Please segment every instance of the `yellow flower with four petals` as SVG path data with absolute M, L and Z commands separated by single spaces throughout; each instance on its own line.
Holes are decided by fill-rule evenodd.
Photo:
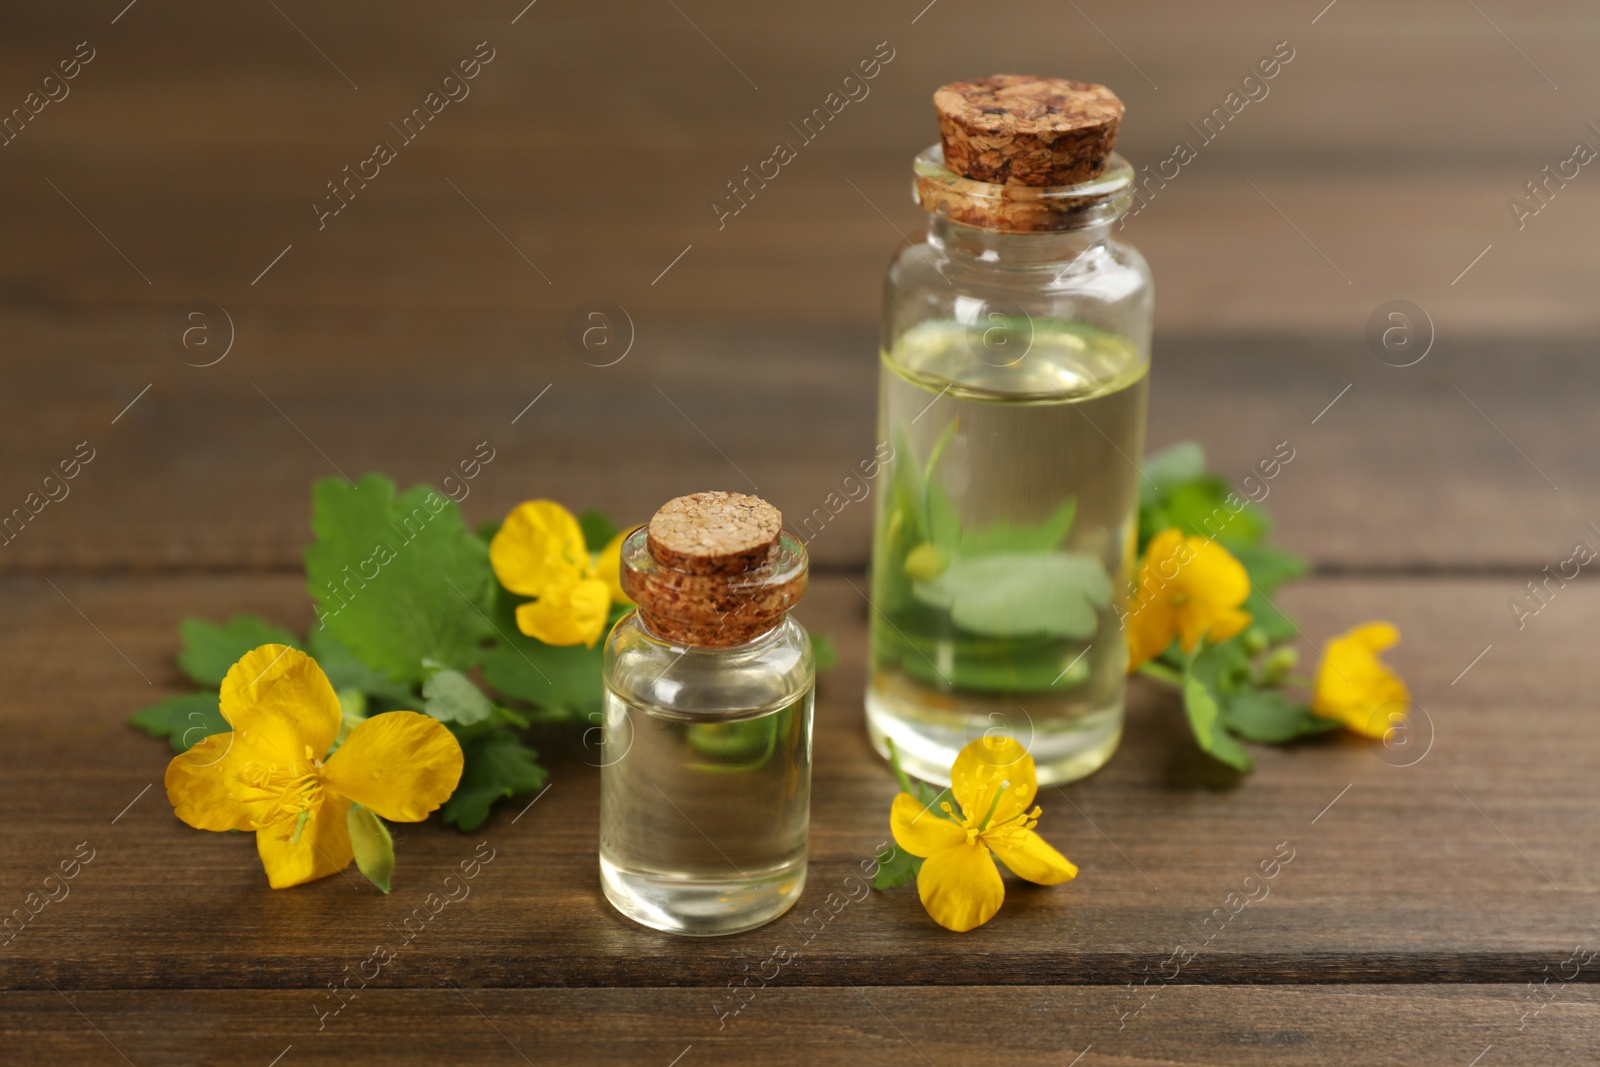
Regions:
M 579 522 L 564 506 L 551 500 L 531 500 L 520 504 L 510 512 L 492 540 L 489 551 L 491 565 L 502 586 L 514 593 L 535 599 L 516 608 L 517 627 L 525 634 L 553 646 L 585 645 L 592 648 L 602 634 L 612 603 L 630 604 L 619 583 L 621 542 L 633 529 L 621 531 L 591 560 Z
M 920 899 L 931 918 L 948 929 L 963 933 L 987 922 L 1001 908 L 1005 889 L 994 859 L 998 857 L 1015 875 L 1040 885 L 1055 885 L 1075 878 L 1078 869 L 1034 831 L 1041 809 L 1031 806 L 1038 790 L 1033 759 L 1019 742 L 1009 737 L 986 736 L 965 746 L 953 763 L 951 791 L 960 811 L 947 802 L 940 805 L 944 815 L 927 808 L 907 792 L 896 795 L 891 811 L 891 828 L 896 842 L 911 855 L 925 858 L 917 879 Z
M 1149 542 L 1126 619 L 1131 671 L 1164 652 L 1176 636 L 1184 653 L 1192 653 L 1204 637 L 1217 644 L 1245 630 L 1253 619 L 1241 607 L 1251 592 L 1247 570 L 1225 549 L 1209 538 L 1186 536 L 1175 526 L 1158 534 Z
M 1373 738 L 1381 738 L 1404 720 L 1410 701 L 1409 691 L 1404 681 L 1380 659 L 1378 654 L 1396 644 L 1400 636 L 1397 628 L 1390 623 L 1376 621 L 1362 624 L 1330 640 L 1316 678 L 1312 709 L 1320 717 L 1340 720 L 1349 729 Z
M 221 683 L 220 710 L 233 732 L 212 735 L 171 761 L 165 775 L 166 791 L 179 819 L 200 830 L 255 830 L 258 851 L 272 889 L 298 885 L 342 871 L 354 858 L 350 820 L 353 803 L 394 822 L 420 822 L 452 795 L 461 776 L 464 755 L 455 737 L 439 721 L 412 711 L 385 712 L 360 722 L 330 757 L 341 723 L 341 704 L 322 670 L 311 657 L 286 645 L 260 645 L 237 661 Z

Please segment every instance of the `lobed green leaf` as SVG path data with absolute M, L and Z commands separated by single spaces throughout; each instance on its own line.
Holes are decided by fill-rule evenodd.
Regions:
M 222 625 L 197 618 L 187 618 L 180 624 L 179 631 L 182 647 L 176 657 L 178 666 L 187 676 L 200 685 L 219 686 L 232 666 L 247 653 L 262 645 L 281 644 L 297 648 L 301 647 L 292 633 L 252 615 L 238 614 Z
M 169 697 L 155 705 L 135 713 L 129 718 L 129 723 L 154 738 L 168 740 L 175 752 L 182 753 L 212 734 L 231 732 L 231 727 L 220 714 L 217 691 L 185 694 Z
M 462 740 L 464 763 L 462 776 L 455 792 L 441 809 L 441 820 L 464 831 L 474 830 L 486 820 L 494 803 L 504 798 L 535 792 L 544 785 L 548 774 L 537 762 L 537 753 L 507 729 L 495 730 Z
M 397 496 L 392 481 L 370 473 L 353 485 L 338 479 L 323 480 L 314 485 L 312 526 L 317 538 L 305 551 L 308 589 L 320 605 L 319 620 L 368 667 L 404 682 L 420 682 L 428 673 L 422 662 L 428 658 L 461 671 L 477 663 L 482 642 L 493 632 L 487 614 L 495 585 L 484 542 L 467 531 L 455 503 L 428 486 L 417 486 Z

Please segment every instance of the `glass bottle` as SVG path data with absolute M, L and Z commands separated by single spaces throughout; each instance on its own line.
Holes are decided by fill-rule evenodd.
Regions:
M 800 897 L 806 876 L 815 666 L 808 634 L 787 615 L 807 585 L 807 556 L 802 545 L 782 529 L 779 511 L 758 498 L 728 493 L 703 493 L 673 500 L 622 544 L 622 586 L 639 607 L 617 623 L 605 645 L 600 840 L 601 883 L 608 900 L 626 916 L 655 929 L 690 935 L 732 934 L 757 927 L 779 917 Z
M 1015 168 L 1005 180 L 975 180 L 944 165 L 953 139 L 945 92 L 1009 84 L 1006 78 L 946 87 L 938 95 L 943 141 L 914 160 L 916 199 L 931 215 L 925 242 L 902 249 L 888 270 L 881 356 L 879 439 L 894 450 L 875 514 L 871 670 L 866 698 L 868 730 L 880 753 L 891 739 L 903 766 L 917 777 L 947 784 L 954 755 L 968 742 L 989 732 L 1014 736 L 1030 748 L 1042 783 L 1072 781 L 1102 766 L 1121 739 L 1127 654 L 1121 616 L 1135 556 L 1152 310 L 1151 278 L 1142 256 L 1111 233 L 1133 198 L 1134 170 L 1110 149 L 1122 105 L 1103 87 L 1058 82 L 1114 103 L 1114 119 L 1070 161 L 1093 176 L 1058 185 L 1017 185 Z M 958 135 L 955 153 L 965 168 L 993 179 L 994 152 L 980 159 Z M 1012 115 L 1013 134 L 1027 122 Z M 972 108 L 982 118 L 998 109 Z

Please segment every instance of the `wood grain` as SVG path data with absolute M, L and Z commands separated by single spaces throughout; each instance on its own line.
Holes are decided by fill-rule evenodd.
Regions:
M 0 1032 L 11 1051 L 31 1064 L 122 1063 L 118 1050 L 135 1064 L 189 1062 L 290 1063 L 486 1064 L 639 1064 L 651 1067 L 801 1063 L 818 1065 L 1003 1063 L 1044 1067 L 1169 1067 L 1177 1064 L 1311 1066 L 1351 1063 L 1384 1067 L 1401 1064 L 1498 1064 L 1527 1067 L 1589 1062 L 1600 1014 L 1589 987 L 1570 988 L 1518 1031 L 1527 1000 L 1505 986 L 1458 986 L 1240 987 L 1170 986 L 1140 1016 L 1122 1019 L 1136 1001 L 1126 988 L 1021 986 L 998 990 L 871 986 L 833 989 L 768 987 L 721 1027 L 709 989 L 496 990 L 475 988 L 444 971 L 427 990 L 363 989 L 319 1031 L 317 1012 L 333 995 L 312 990 L 144 992 L 52 991 L 0 994 Z
M 11 914 L 84 841 L 95 859 L 0 952 L 0 1058 L 21 1063 L 574 1063 L 1505 1064 L 1589 1063 L 1600 1032 L 1589 967 L 1530 1019 L 1531 992 L 1596 930 L 1594 590 L 1556 582 L 1523 627 L 1507 603 L 1584 541 L 1598 546 L 1593 286 L 1599 189 L 1588 167 L 1520 222 L 1511 204 L 1594 130 L 1597 26 L 1557 0 L 1523 4 L 1104 4 L 912 5 L 556 2 L 216 5 L 29 5 L 0 17 L 0 116 L 87 38 L 96 59 L 0 153 L 0 515 L 12 514 L 85 441 L 95 459 L 0 552 L 0 915 Z M 1269 486 L 1279 542 L 1313 557 L 1322 575 L 1291 592 L 1308 665 L 1331 634 L 1371 616 L 1395 620 L 1406 637 L 1393 656 L 1422 707 L 1406 748 L 1339 737 L 1254 753 L 1258 771 L 1240 780 L 1197 753 L 1170 693 L 1136 687 L 1122 751 L 1095 777 L 1044 796 L 1044 832 L 1081 866 L 1076 882 L 1048 891 L 1015 886 L 996 921 L 959 939 L 931 926 L 910 889 L 859 898 L 846 877 L 882 843 L 892 784 L 860 728 L 870 501 L 829 514 L 809 545 L 818 570 L 801 617 L 836 637 L 844 663 L 823 680 L 818 707 L 811 885 L 794 915 L 762 931 L 704 944 L 661 937 L 614 916 L 596 889 L 595 771 L 559 731 L 540 740 L 556 784 L 524 816 L 508 806 L 472 837 L 429 824 L 401 829 L 395 893 L 336 878 L 283 894 L 266 890 L 248 839 L 196 833 L 174 820 L 159 785 L 168 750 L 124 725 L 128 712 L 184 687 L 170 661 L 179 619 L 250 611 L 302 629 L 310 618 L 299 570 L 312 479 L 375 470 L 436 485 L 483 441 L 496 451 L 463 505 L 474 522 L 541 495 L 638 521 L 670 496 L 713 487 L 762 493 L 796 522 L 825 505 L 872 446 L 881 266 L 923 223 L 906 193 L 910 157 L 934 139 L 933 86 L 1007 69 L 1111 84 L 1130 106 L 1118 147 L 1140 167 L 1200 147 L 1123 231 L 1150 259 L 1159 288 L 1150 445 L 1197 438 L 1231 480 L 1287 441 L 1296 457 Z M 482 40 L 497 51 L 460 100 L 320 229 L 311 204 Z M 870 87 L 732 218 L 711 206 L 882 40 L 895 50 Z M 483 841 L 496 857 L 327 1028 L 317 1009 Z M 1437 339 L 1420 365 L 1385 367 L 1363 339 L 1371 315 L 1396 297 L 1424 307 Z M 567 335 L 601 299 L 626 311 L 634 345 L 614 367 L 580 359 Z M 199 301 L 227 310 L 235 344 L 216 366 L 171 346 L 171 321 Z M 1193 129 L 1280 40 L 1296 56 L 1213 142 Z M 1281 841 L 1296 851 L 1265 897 L 1218 927 L 1216 912 Z M 729 990 L 781 947 L 801 955 L 735 1017 Z M 1138 1010 L 1179 946 L 1195 956 Z
M 485 441 L 495 454 L 462 502 L 471 522 L 501 518 L 518 501 L 542 495 L 641 522 L 669 497 L 711 488 L 760 493 L 805 531 L 813 558 L 822 566 L 862 567 L 868 557 L 873 500 L 846 504 L 850 478 L 875 451 L 876 345 L 868 328 L 689 326 L 638 319 L 638 349 L 616 367 L 590 367 L 566 349 L 557 325 L 518 315 L 281 315 L 237 312 L 238 350 L 216 366 L 197 370 L 162 352 L 150 367 L 126 357 L 127 335 L 164 329 L 158 315 L 120 312 L 80 319 L 71 332 L 40 316 L 6 318 L 14 342 L 40 352 L 38 361 L 12 370 L 0 402 L 7 460 L 0 477 L 0 515 L 42 492 L 42 478 L 83 441 L 97 452 L 61 503 L 50 504 L 0 551 L 0 570 L 298 569 L 308 535 L 311 481 L 379 470 L 406 484 L 443 481 Z M 1199 439 L 1219 473 L 1237 483 L 1287 441 L 1295 458 L 1265 489 L 1281 543 L 1331 568 L 1526 570 L 1526 579 L 1568 557 L 1575 539 L 1595 540 L 1600 469 L 1587 442 L 1600 432 L 1592 396 L 1600 379 L 1587 345 L 1439 340 L 1437 354 L 1403 370 L 1379 362 L 1358 338 L 1197 337 L 1157 341 L 1151 394 L 1150 447 Z M 83 348 L 72 337 L 88 329 L 97 340 Z
M 865 895 L 849 876 L 884 843 L 892 779 L 868 748 L 861 723 L 865 602 L 848 577 L 817 579 L 800 614 L 810 627 L 835 634 L 844 663 L 824 679 L 818 703 L 810 885 L 791 917 L 751 934 L 708 942 L 657 935 L 620 919 L 596 887 L 596 774 L 556 736 L 544 745 L 555 784 L 521 819 L 509 804 L 474 836 L 427 825 L 401 827 L 395 893 L 382 897 L 353 875 L 278 894 L 265 889 L 250 838 L 197 833 L 175 821 L 158 784 L 169 752 L 122 724 L 126 713 L 177 686 L 168 661 L 178 618 L 250 610 L 295 626 L 308 619 L 298 583 L 282 577 L 64 579 L 8 578 L 0 670 L 16 690 L 2 712 L 8 743 L 0 754 L 0 852 L 17 858 L 4 877 L 9 910 L 80 841 L 97 850 L 62 902 L 50 905 L 0 954 L 0 983 L 9 988 L 317 988 L 388 941 L 404 946 L 388 974 L 397 984 L 428 985 L 439 973 L 484 986 L 718 985 L 786 946 L 804 958 L 784 975 L 786 984 L 1125 984 L 1158 969 L 1180 945 L 1198 954 L 1181 972 L 1192 983 L 1524 982 L 1592 938 L 1589 889 L 1600 875 L 1600 833 L 1587 818 L 1596 745 L 1587 702 L 1572 697 L 1600 596 L 1572 587 L 1521 633 L 1507 633 L 1503 581 L 1316 581 L 1295 590 L 1289 602 L 1315 642 L 1375 613 L 1396 621 L 1407 638 L 1394 656 L 1420 703 L 1414 747 L 1393 749 L 1343 736 L 1283 749 L 1255 748 L 1258 770 L 1239 779 L 1196 751 L 1173 698 L 1150 686 L 1136 689 L 1122 750 L 1100 774 L 1042 797 L 1045 833 L 1083 868 L 1076 882 L 1048 891 L 1014 884 L 1001 916 L 978 932 L 956 939 L 930 924 L 911 890 Z M 483 841 L 494 854 L 466 895 L 404 941 L 404 922 Z M 1258 904 L 1208 924 L 1249 875 L 1285 841 L 1293 854 Z
M 10 240 L 0 252 L 0 292 L 17 304 L 175 303 L 203 297 L 325 308 L 562 306 L 602 293 L 643 315 L 682 314 L 718 319 L 875 319 L 882 262 L 920 217 L 906 195 L 911 155 L 935 140 L 932 88 L 955 79 L 1016 68 L 1109 84 L 1130 104 L 1120 143 L 1130 160 L 1157 166 L 1182 139 L 1200 152 L 1130 229 L 1155 264 L 1163 329 L 1359 330 L 1379 302 L 1409 296 L 1459 331 L 1591 335 L 1600 321 L 1583 285 L 1596 269 L 1594 183 L 1571 181 L 1540 216 L 1520 228 L 1507 203 L 1592 133 L 1580 103 L 1600 88 L 1591 62 L 1597 29 L 1554 0 L 1499 14 L 1438 0 L 1393 9 L 1346 4 L 1322 17 L 1258 0 L 1200 7 L 1164 0 L 1134 10 L 1030 1 L 992 12 L 945 4 L 924 15 L 831 2 L 773 14 L 711 0 L 684 11 L 608 3 L 534 8 L 512 26 L 515 4 L 470 0 L 445 15 L 420 2 L 291 15 L 327 60 L 270 7 L 221 15 L 194 1 L 132 10 L 114 26 L 74 10 L 22 14 L 3 43 L 2 99 L 17 103 L 74 43 L 90 36 L 100 52 L 63 103 L 49 106 L 12 146 L 0 182 Z M 465 100 L 450 107 L 335 220 L 319 231 L 311 203 L 483 39 L 498 51 Z M 760 160 L 882 40 L 896 58 L 738 217 L 721 227 L 710 203 Z M 1211 143 L 1193 130 L 1280 40 L 1296 55 Z M 44 180 L 53 181 L 151 280 L 149 286 Z M 659 286 L 649 283 L 690 243 L 695 249 Z M 249 283 L 289 243 L 295 248 L 258 286 Z M 1457 286 L 1450 283 L 1490 243 L 1496 249 Z

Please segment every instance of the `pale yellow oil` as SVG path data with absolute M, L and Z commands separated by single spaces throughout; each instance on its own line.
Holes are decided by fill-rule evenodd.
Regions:
M 947 783 L 952 758 L 966 743 L 989 732 L 1015 736 L 1031 749 L 1041 782 L 1072 780 L 1101 766 L 1120 738 L 1128 655 L 1120 617 L 1134 555 L 1149 362 L 1144 352 L 1118 335 L 1077 324 L 1012 321 L 998 339 L 956 322 L 920 323 L 882 355 L 879 430 L 895 454 L 877 484 L 871 616 L 872 661 L 867 700 L 869 730 L 881 751 L 892 738 L 905 769 L 927 780 Z

